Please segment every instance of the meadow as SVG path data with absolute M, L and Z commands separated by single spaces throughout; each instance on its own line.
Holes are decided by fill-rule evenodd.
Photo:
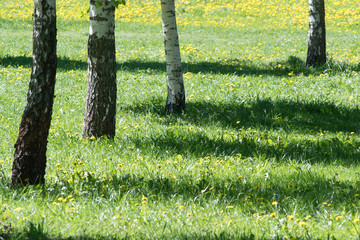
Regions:
M 83 139 L 81 135 L 87 89 L 87 72 L 88 2 L 83 0 L 57 0 L 58 24 L 58 65 L 55 102 L 48 144 L 46 182 L 44 186 L 11 189 L 9 185 L 15 144 L 22 113 L 25 106 L 32 61 L 32 1 L 0 1 L 0 239 L 360 239 L 360 75 L 360 2 L 356 0 L 335 0 L 326 2 L 327 22 L 327 50 L 329 61 L 324 67 L 306 68 L 308 14 L 307 1 L 285 0 L 177 0 L 177 19 L 183 66 L 187 105 L 185 113 L 167 116 L 164 112 L 166 93 L 166 72 L 159 0 L 130 0 L 116 11 L 116 47 L 118 92 L 116 137 L 112 139 Z

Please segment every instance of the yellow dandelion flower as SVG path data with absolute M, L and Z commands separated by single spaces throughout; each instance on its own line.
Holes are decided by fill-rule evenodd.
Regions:
M 231 206 L 227 206 L 228 209 L 233 209 L 235 207 Z
M 360 220 L 359 218 L 357 218 L 353 220 L 353 223 L 358 223 Z
M 342 216 L 338 215 L 340 216 L 336 216 L 335 219 L 336 221 L 342 219 Z
M 19 212 L 24 209 L 21 207 L 19 207 L 14 210 L 17 212 Z
M 299 221 L 301 222 L 297 223 L 301 226 L 303 226 L 307 225 L 307 223 L 303 221 Z
M 276 201 L 274 201 L 273 200 L 272 205 L 276 205 L 274 206 L 278 205 L 278 202 Z
M 273 213 L 270 213 L 270 217 L 276 217 L 276 213 L 275 212 L 271 212 Z
M 181 210 L 185 209 L 185 206 L 184 206 L 180 205 L 182 206 L 177 207 Z
M 287 215 L 287 218 L 290 220 L 294 219 L 294 215 Z

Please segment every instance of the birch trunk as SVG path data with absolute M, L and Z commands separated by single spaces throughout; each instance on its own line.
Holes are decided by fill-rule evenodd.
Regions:
M 306 65 L 311 66 L 320 65 L 326 63 L 326 40 L 325 17 L 325 5 L 324 0 L 309 0 L 309 15 L 308 48 Z
M 15 144 L 15 150 L 11 181 L 12 186 L 44 183 L 45 179 L 46 157 L 47 141 L 51 120 L 54 95 L 55 82 L 57 62 L 56 49 L 57 42 L 56 39 L 56 0 L 34 0 L 33 28 L 33 64 L 26 104 L 20 125 L 18 138 Z
M 185 91 L 184 87 L 179 44 L 175 12 L 175 5 L 174 0 L 161 0 L 162 20 L 163 31 L 165 50 L 166 61 L 167 79 L 167 99 L 166 104 L 165 111 L 169 113 L 178 113 L 182 112 L 185 108 Z
M 115 31 L 115 6 L 113 0 L 90 0 L 90 29 L 88 43 L 88 90 L 86 102 L 83 132 L 84 137 L 97 137 L 106 136 L 112 139 L 115 135 L 116 96 L 117 91 L 116 80 L 115 38 L 114 29 Z

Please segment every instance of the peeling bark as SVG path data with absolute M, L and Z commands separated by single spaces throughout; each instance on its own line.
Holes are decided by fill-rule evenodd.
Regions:
M 106 136 L 112 139 L 115 135 L 116 96 L 117 91 L 116 80 L 115 36 L 114 32 L 115 28 L 115 6 L 113 1 L 109 0 L 97 0 L 99 6 L 95 5 L 96 0 L 90 0 L 90 30 L 88 42 L 88 89 L 85 112 L 83 132 L 83 137 L 97 137 Z
M 309 0 L 309 15 L 308 48 L 306 64 L 308 66 L 313 66 L 320 65 L 326 63 L 326 40 L 325 17 L 325 5 L 324 0 Z
M 56 49 L 57 42 L 56 39 L 56 13 L 55 0 L 34 0 L 33 28 L 33 64 L 26 105 L 22 117 L 20 125 L 18 138 L 15 144 L 15 150 L 11 181 L 11 186 L 26 185 L 43 184 L 45 180 L 46 157 L 47 141 L 51 120 L 54 95 L 55 82 L 57 62 Z
M 162 18 L 163 33 L 164 39 L 166 61 L 167 75 L 167 99 L 166 104 L 165 111 L 169 113 L 181 113 L 185 108 L 185 91 L 183 81 L 183 77 L 179 44 L 175 12 L 175 5 L 174 0 L 161 0 Z

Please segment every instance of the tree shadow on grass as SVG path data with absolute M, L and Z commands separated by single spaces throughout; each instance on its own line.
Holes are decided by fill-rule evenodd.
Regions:
M 248 102 L 213 103 L 209 102 L 188 102 L 186 113 L 167 117 L 163 113 L 163 105 L 152 106 L 152 111 L 156 113 L 163 119 L 158 122 L 167 126 L 176 126 L 178 119 L 195 127 L 194 131 L 183 132 L 179 133 L 174 130 L 168 129 L 163 135 L 146 138 L 140 137 L 131 139 L 138 148 L 146 150 L 155 151 L 159 154 L 167 152 L 188 155 L 195 157 L 203 157 L 209 155 L 219 156 L 240 154 L 246 157 L 255 157 L 263 155 L 267 158 L 273 158 L 279 161 L 292 160 L 331 164 L 336 163 L 348 166 L 359 163 L 360 155 L 360 140 L 354 136 L 358 136 L 360 130 L 358 122 L 360 118 L 360 110 L 356 108 L 350 108 L 342 106 L 338 106 L 334 103 L 317 101 L 308 103 L 295 101 L 263 99 L 258 98 Z M 131 111 L 137 114 L 145 114 L 150 108 L 149 103 L 123 107 L 122 111 Z M 207 128 L 221 129 L 217 136 L 209 136 L 206 131 Z M 253 133 L 247 130 L 245 135 L 240 129 L 246 130 L 250 129 L 257 130 Z M 291 135 L 287 140 L 287 135 Z M 221 132 L 225 130 L 229 132 Z
M 199 73 L 232 74 L 241 76 L 243 75 L 268 76 L 289 77 L 289 73 L 300 74 L 300 73 L 305 75 L 312 74 L 321 73 L 328 68 L 337 69 L 341 71 L 345 69 L 351 69 L 355 71 L 360 71 L 360 64 L 339 63 L 330 61 L 327 65 L 311 69 L 306 66 L 303 60 L 295 56 L 289 56 L 286 60 L 267 64 L 269 65 L 256 66 L 251 61 L 238 59 L 232 59 L 225 61 L 219 61 L 183 62 L 183 72 Z M 117 70 L 135 72 L 139 70 L 152 70 L 156 72 L 166 72 L 166 63 L 158 61 L 127 60 L 117 64 Z M 70 59 L 66 57 L 58 57 L 58 69 L 66 71 L 75 70 L 87 70 L 89 64 L 85 61 Z M 0 59 L 0 66 L 17 66 L 32 67 L 32 58 L 25 56 L 6 56 Z M 282 67 L 276 67 L 280 65 Z
M 236 130 L 240 128 L 259 128 L 263 130 L 280 129 L 290 132 L 299 131 L 307 133 L 314 131 L 345 132 L 351 132 L 360 133 L 360 127 L 359 123 L 360 115 L 360 109 L 356 107 L 352 108 L 340 105 L 333 102 L 316 100 L 309 102 L 279 99 L 262 98 L 258 97 L 251 100 L 242 101 L 239 99 L 224 103 L 219 103 L 199 101 L 199 102 L 188 101 L 186 104 L 186 110 L 184 114 L 179 114 L 165 119 L 164 123 L 176 122 L 177 117 L 191 124 L 204 127 L 210 124 L 216 124 L 221 127 Z M 120 107 L 121 111 L 130 111 L 140 115 L 150 111 L 162 117 L 165 117 L 164 107 L 160 104 L 155 105 L 148 101 L 141 103 L 137 103 L 130 105 Z
M 183 72 L 200 73 L 227 74 L 233 74 L 238 76 L 247 75 L 247 76 L 251 75 L 260 76 L 258 75 L 269 76 L 288 77 L 290 72 L 308 74 L 312 72 L 305 64 L 301 59 L 291 55 L 287 60 L 269 64 L 269 65 L 256 66 L 253 62 L 247 60 L 235 59 L 231 59 L 224 61 L 216 61 L 182 62 Z M 164 72 L 166 70 L 166 66 L 165 62 L 133 60 L 128 60 L 121 63 L 117 70 L 133 71 L 150 69 Z M 285 67 L 278 68 L 275 66 L 280 65 Z
M 92 175 L 76 183 L 76 192 L 73 184 L 69 184 L 67 181 L 55 183 L 43 189 L 42 194 L 54 196 L 64 195 L 64 189 L 76 199 L 98 199 L 106 200 L 107 198 L 114 203 L 123 204 L 124 198 L 139 200 L 146 195 L 150 205 L 153 198 L 156 202 L 161 201 L 166 205 L 166 201 L 171 202 L 180 197 L 181 201 L 191 202 L 197 205 L 198 214 L 210 205 L 216 209 L 223 209 L 230 205 L 248 215 L 255 213 L 268 218 L 271 212 L 278 211 L 279 215 L 286 215 L 293 210 L 294 206 L 301 206 L 302 210 L 315 217 L 324 214 L 328 214 L 324 201 L 331 204 L 331 211 L 342 211 L 344 206 L 352 206 L 352 213 L 360 212 L 360 206 L 355 206 L 358 200 L 354 195 L 359 192 L 359 182 L 348 182 L 336 180 L 336 176 L 327 178 L 314 172 L 309 168 L 302 166 L 298 170 L 286 173 L 281 176 L 275 175 L 270 175 L 265 180 L 266 171 L 245 177 L 246 181 L 242 178 L 225 178 L 212 173 L 208 173 L 199 178 L 193 176 L 189 173 L 175 179 L 161 173 L 151 175 L 137 174 L 117 174 L 110 176 L 112 180 L 108 182 L 101 173 L 97 176 Z M 40 224 L 30 223 L 29 227 L 21 231 L 23 236 L 30 238 L 35 235 L 39 239 L 131 239 L 135 238 L 146 239 L 151 239 L 150 234 L 146 235 L 142 231 L 134 232 L 134 236 L 120 237 L 109 235 L 104 236 L 100 235 L 91 236 L 83 235 L 64 238 L 60 236 L 52 236 L 44 230 L 44 226 Z M 200 234 L 191 232 L 179 235 L 173 234 L 171 228 L 157 238 L 161 239 L 264 239 L 268 238 L 254 235 L 260 233 L 242 232 L 216 234 L 212 232 L 207 232 L 204 228 L 204 233 Z M 8 194 L 13 196 L 13 201 L 21 201 L 25 189 L 12 189 Z M 277 201 L 281 207 L 273 206 L 272 201 Z M 241 229 L 245 228 L 245 222 L 243 226 L 237 226 Z M 20 194 L 14 194 L 17 190 Z
M 9 66 L 15 66 L 13 67 L 22 66 L 27 68 L 31 68 L 33 63 L 32 57 L 22 56 L 6 56 L 2 58 L 0 58 L 0 66 L 6 67 Z M 88 63 L 83 61 L 75 60 L 70 59 L 65 57 L 58 57 L 58 61 L 57 66 L 58 69 L 66 71 L 75 70 L 86 70 L 88 67 Z
M 161 234 L 155 237 L 153 236 L 148 236 L 151 234 L 136 234 L 136 233 L 132 236 L 118 237 L 110 235 L 102 235 L 98 234 L 94 236 L 81 235 L 77 236 L 65 237 L 57 236 L 53 236 L 43 231 L 42 232 L 30 230 L 26 230 L 21 234 L 8 234 L 0 235 L 3 239 L 18 239 L 26 237 L 26 239 L 47 240 L 123 240 L 140 239 L 144 240 L 161 239 L 187 240 L 191 239 L 192 240 L 253 240 L 257 239 L 261 240 L 274 239 L 282 239 L 282 236 L 262 237 L 257 237 L 250 231 L 245 232 L 229 233 L 223 231 L 219 233 L 183 233 L 178 235 L 174 234 L 169 235 L 165 234 Z M 34 223 L 30 222 L 30 224 L 35 225 Z M 117 229 L 113 229 L 114 231 Z

